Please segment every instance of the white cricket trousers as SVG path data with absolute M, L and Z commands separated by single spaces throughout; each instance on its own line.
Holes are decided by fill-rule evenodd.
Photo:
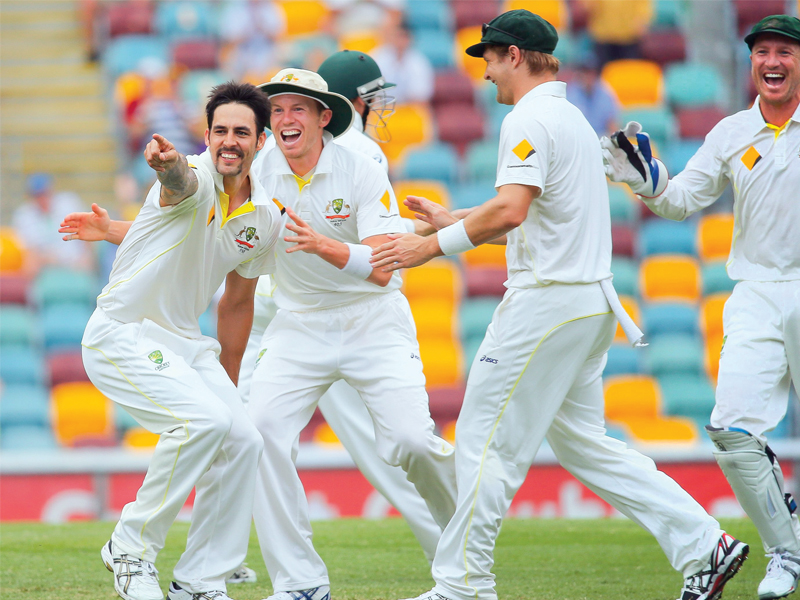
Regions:
M 464 403 L 456 427 L 456 453 L 458 500 L 455 514 L 444 531 L 433 563 L 434 591 L 452 600 L 494 600 L 493 552 L 500 525 L 545 436 L 562 466 L 592 491 L 654 535 L 673 566 L 687 576 L 704 568 L 721 533 L 718 523 L 674 481 L 656 469 L 653 461 L 605 435 L 603 390 L 601 375 L 617 322 L 598 283 L 509 289 L 496 311 L 470 371 Z
M 249 412 L 265 441 L 264 459 L 260 462 L 255 504 L 254 519 L 264 559 L 275 591 L 293 591 L 330 583 L 325 565 L 313 547 L 306 497 L 295 466 L 300 432 L 307 425 L 321 396 L 336 380 L 343 379 L 357 391 L 371 414 L 378 456 L 390 465 L 401 467 L 424 500 L 438 525 L 443 528 L 454 511 L 456 497 L 454 455 L 452 446 L 434 434 L 434 423 L 430 416 L 416 334 L 407 300 L 399 291 L 374 296 L 347 306 L 302 313 L 279 310 L 263 337 L 262 356 L 255 370 L 251 386 Z
M 341 380 L 334 383 L 320 399 L 318 405 L 327 422 L 369 483 L 401 513 L 420 544 L 428 562 L 432 562 L 441 533 L 441 529 L 434 520 L 426 504 L 401 467 L 387 464 L 379 455 L 371 416 L 359 394 L 346 381 Z M 264 296 L 256 296 L 256 313 L 268 318 L 255 319 L 241 365 L 238 389 L 243 402 L 248 405 L 252 377 L 264 333 L 274 314 L 263 305 L 273 300 Z
M 98 308 L 88 323 L 83 340 L 83 360 L 90 379 L 100 391 L 130 413 L 143 427 L 160 436 L 143 483 L 134 501 L 126 505 L 112 536 L 114 543 L 125 553 L 153 562 L 164 545 L 167 533 L 193 488 L 196 492 L 186 549 L 174 570 L 174 579 L 191 593 L 226 589 L 225 578 L 243 562 L 247 553 L 257 467 L 264 441 L 249 419 L 235 387 L 216 358 L 220 345 L 211 338 L 189 339 L 170 332 L 149 320 L 139 323 L 122 323 L 109 318 Z
M 766 434 L 776 427 L 786 414 L 791 382 L 800 383 L 800 281 L 774 282 L 740 281 L 724 307 L 723 320 L 725 339 L 721 354 L 715 407 L 709 420 L 714 427 L 735 427 L 743 429 L 766 443 Z

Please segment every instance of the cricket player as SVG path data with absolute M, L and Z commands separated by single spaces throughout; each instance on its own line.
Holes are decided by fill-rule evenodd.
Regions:
M 702 146 L 680 174 L 670 179 L 662 164 L 650 154 L 649 139 L 635 122 L 627 125 L 625 132 L 603 140 L 607 174 L 615 181 L 626 181 L 652 211 L 669 219 L 682 220 L 715 202 L 730 181 L 734 191 L 734 234 L 727 269 L 729 277 L 738 281 L 724 309 L 724 339 L 714 409 L 706 429 L 715 446 L 714 454 L 740 503 L 757 528 L 770 561 L 757 592 L 761 600 L 781 598 L 795 591 L 800 573 L 800 533 L 795 502 L 785 490 L 782 470 L 766 439 L 786 413 L 791 382 L 800 375 L 800 237 L 796 229 L 800 219 L 800 109 L 800 21 L 795 17 L 774 14 L 758 22 L 744 39 L 750 50 L 751 72 L 758 96 L 752 107 L 722 120 L 711 130 Z M 627 139 L 638 137 L 638 150 Z
M 284 69 L 262 87 L 271 101 L 270 126 L 278 146 L 265 155 L 261 181 L 267 192 L 285 212 L 286 227 L 293 233 L 278 241 L 274 300 L 279 310 L 265 332 L 250 389 L 249 414 L 265 440 L 265 457 L 260 463 L 254 517 L 263 553 L 278 600 L 300 597 L 317 600 L 329 598 L 330 586 L 325 565 L 312 546 L 306 498 L 294 464 L 301 430 L 306 426 L 321 396 L 338 380 L 344 380 L 357 391 L 372 417 L 377 453 L 388 464 L 401 467 L 426 502 L 440 529 L 448 522 L 456 503 L 453 446 L 434 435 L 413 321 L 397 275 L 373 269 L 369 264 L 372 248 L 388 240 L 387 234 L 405 231 L 385 170 L 371 158 L 332 142 L 347 130 L 355 117 L 352 105 L 344 96 L 330 92 L 320 75 L 299 69 Z
M 209 150 L 198 156 L 181 156 L 170 142 L 156 133 L 144 153 L 158 177 L 133 225 L 123 235 L 108 284 L 103 288 L 82 340 L 84 365 L 93 384 L 150 431 L 160 434 L 147 474 L 134 502 L 125 506 L 109 542 L 100 551 L 104 564 L 114 575 L 115 590 L 125 600 L 159 600 L 163 598 L 154 564 L 169 529 L 193 488 L 197 491 L 186 549 L 175 568 L 168 600 L 227 599 L 225 577 L 241 564 L 247 552 L 256 468 L 263 448 L 262 438 L 249 419 L 234 386 L 252 322 L 253 296 L 258 276 L 274 271 L 274 247 L 281 228 L 279 211 L 249 170 L 255 154 L 265 143 L 264 127 L 269 113 L 267 97 L 253 85 L 229 83 L 215 87 L 206 106 L 208 129 L 204 137 Z M 220 342 L 201 335 L 197 320 L 224 279 L 227 287 L 219 304 Z M 70 237 L 76 233 L 68 218 L 61 228 Z
M 372 265 L 389 270 L 420 265 L 436 255 L 454 255 L 507 233 L 508 290 L 496 311 L 469 374 L 464 402 L 456 427 L 457 508 L 438 545 L 432 571 L 436 586 L 418 600 L 494 600 L 493 550 L 502 520 L 545 436 L 561 464 L 592 491 L 654 535 L 674 568 L 685 576 L 681 600 L 717 599 L 748 553 L 748 547 L 722 531 L 716 521 L 671 479 L 657 469 L 652 461 L 605 434 L 602 374 L 616 325 L 615 317 L 628 322 L 611 283 L 610 213 L 601 153 L 594 131 L 578 109 L 566 101 L 566 84 L 555 80 L 559 62 L 552 55 L 558 39 L 554 26 L 526 10 L 511 10 L 484 24 L 481 42 L 466 49 L 468 54 L 486 60 L 485 78 L 497 85 L 497 101 L 515 106 L 502 124 L 495 196 L 461 221 L 440 220 L 437 234 L 425 238 L 407 234 L 377 248 Z M 410 199 L 405 202 L 422 217 L 436 223 L 430 201 Z M 629 321 L 626 327 L 634 342 L 641 334 Z

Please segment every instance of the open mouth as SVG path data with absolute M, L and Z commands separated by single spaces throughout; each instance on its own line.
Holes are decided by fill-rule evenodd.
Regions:
M 223 161 L 228 162 L 235 162 L 241 158 L 241 154 L 236 152 L 226 151 L 220 151 L 219 156 Z
M 288 129 L 290 130 L 285 130 L 280 133 L 282 141 L 288 146 L 292 145 L 297 142 L 301 138 L 301 134 L 300 130 L 294 129 Z
M 784 83 L 785 79 L 785 75 L 778 73 L 765 73 L 763 76 L 763 80 L 768 87 L 776 89 L 780 87 Z

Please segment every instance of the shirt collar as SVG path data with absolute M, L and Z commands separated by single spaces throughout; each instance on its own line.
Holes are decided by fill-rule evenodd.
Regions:
M 218 173 L 212 159 L 209 149 L 206 149 L 202 154 L 195 157 L 188 157 L 190 163 L 197 162 L 205 168 L 212 176 L 215 186 L 219 192 L 225 193 L 222 175 Z M 266 196 L 266 192 L 258 178 L 253 175 L 252 170 L 249 177 L 251 189 L 250 200 L 255 205 L 265 204 L 269 200 Z
M 751 128 L 752 136 L 767 128 L 767 124 L 760 110 L 760 97 L 757 96 L 751 108 L 747 111 L 748 115 L 748 127 Z M 800 123 L 800 104 L 791 117 L 790 120 Z
M 518 105 L 524 102 L 529 102 L 535 98 L 542 96 L 551 96 L 555 97 L 566 98 L 566 83 L 562 81 L 549 81 L 536 86 L 524 95 L 517 103 Z
M 277 144 L 271 149 L 265 159 L 268 163 L 263 170 L 263 174 L 272 173 L 280 175 L 290 175 L 295 176 L 280 148 Z M 322 173 L 332 173 L 333 136 L 327 131 L 323 131 L 323 148 L 314 171 L 315 175 Z

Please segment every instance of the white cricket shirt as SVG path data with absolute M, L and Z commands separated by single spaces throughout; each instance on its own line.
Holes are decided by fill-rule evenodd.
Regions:
M 532 202 L 525 220 L 521 225 L 508 233 L 506 253 L 509 278 L 505 286 L 523 288 L 558 283 L 592 283 L 611 277 L 610 267 L 611 255 L 610 214 L 607 186 L 600 148 L 594 131 L 579 109 L 566 100 L 566 83 L 555 81 L 538 85 L 524 96 L 505 118 L 501 127 L 496 189 L 508 184 L 519 184 L 539 187 L 543 193 Z
M 317 232 L 344 243 L 358 243 L 371 236 L 405 232 L 394 194 L 384 169 L 369 157 L 332 142 L 332 136 L 326 132 L 323 136 L 324 147 L 311 179 L 305 184 L 295 176 L 280 149 L 276 147 L 266 153 L 260 166 L 260 180 L 268 196 L 281 208 L 290 207 Z M 274 296 L 278 308 L 295 311 L 305 311 L 350 304 L 373 294 L 387 293 L 401 287 L 400 276 L 395 273 L 387 286 L 382 287 L 345 273 L 318 256 L 299 251 L 287 255 L 286 249 L 295 245 L 282 239 L 295 234 L 285 229 L 276 244 L 277 267 L 274 278 L 277 287 Z M 283 216 L 284 225 L 289 221 L 288 215 Z
M 150 191 L 141 210 L 118 249 L 109 281 L 98 298 L 98 305 L 109 317 L 125 323 L 149 319 L 168 330 L 186 337 L 196 338 L 201 336 L 198 320 L 229 272 L 235 269 L 241 276 L 251 279 L 275 270 L 274 245 L 282 229 L 279 211 L 256 178 L 251 176 L 251 199 L 226 218 L 228 197 L 223 188 L 222 176 L 218 174 L 208 151 L 201 155 L 186 157 L 198 178 L 198 191 L 173 207 L 160 207 L 161 184 L 157 181 Z
M 800 106 L 782 128 L 773 127 L 765 122 L 757 98 L 753 107 L 723 119 L 708 134 L 703 145 L 689 161 L 683 171 L 671 179 L 665 191 L 655 199 L 642 199 L 656 213 L 672 220 L 681 220 L 716 201 L 730 180 L 734 193 L 734 234 L 727 267 L 728 275 L 735 280 L 768 281 L 783 281 L 800 279 L 800 136 Z

